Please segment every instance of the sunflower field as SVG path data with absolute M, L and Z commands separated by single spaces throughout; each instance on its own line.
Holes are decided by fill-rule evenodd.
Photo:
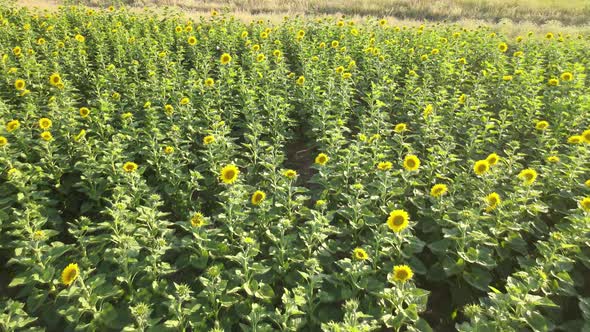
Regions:
M 483 27 L 468 29 L 453 25 L 399 26 L 373 17 L 358 23 L 344 17 L 286 17 L 278 25 L 265 21 L 245 23 L 224 12 L 191 19 L 178 13 L 65 7 L 50 13 L 3 5 L 0 14 L 0 331 L 590 331 L 590 81 L 585 71 L 590 62 L 590 36 L 554 33 L 507 36 Z

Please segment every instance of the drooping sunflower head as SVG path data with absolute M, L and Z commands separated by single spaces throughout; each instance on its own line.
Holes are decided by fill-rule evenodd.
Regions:
M 230 63 L 232 59 L 231 55 L 227 53 L 225 53 L 221 55 L 220 60 L 221 64 L 225 65 Z
M 21 91 L 25 89 L 26 85 L 25 81 L 21 79 L 17 79 L 14 84 L 16 90 Z
M 398 266 L 394 266 L 393 273 L 393 280 L 396 282 L 405 282 L 411 279 L 412 279 L 414 273 L 410 267 L 406 265 L 396 265 Z
M 436 197 L 434 198 L 440 197 L 447 193 L 448 189 L 448 187 L 444 184 L 437 184 L 432 187 L 430 192 L 431 196 Z
M 90 110 L 86 107 L 82 107 L 79 109 L 79 113 L 82 118 L 87 118 L 89 116 L 90 112 Z
M 518 174 L 518 178 L 522 180 L 525 185 L 530 185 L 534 183 L 538 175 L 536 171 L 533 169 L 528 168 L 523 170 Z
M 402 133 L 406 131 L 407 131 L 407 124 L 405 123 L 400 123 L 395 125 L 394 130 L 397 133 Z
M 296 171 L 291 169 L 288 169 L 283 172 L 283 174 L 284 176 L 290 179 L 292 179 L 296 178 L 298 174 L 297 173 Z
M 251 203 L 256 206 L 261 204 L 265 199 L 266 197 L 266 193 L 260 190 L 254 192 L 251 198 Z
M 364 261 L 368 259 L 369 257 L 365 250 L 361 248 L 355 248 L 353 251 L 353 258 L 360 261 Z
M 392 167 L 392 163 L 388 161 L 383 161 L 385 162 L 379 162 L 377 166 L 377 170 L 378 169 L 382 171 L 386 171 L 391 169 Z
M 204 225 L 205 223 L 205 218 L 202 213 L 198 212 L 194 214 L 193 215 L 190 221 L 192 226 L 196 227 L 200 227 Z
M 301 86 L 305 83 L 305 78 L 303 75 L 301 76 L 297 79 L 296 83 Z
M 237 179 L 240 172 L 238 168 L 234 165 L 230 164 L 223 167 L 220 172 L 220 176 L 219 176 L 221 181 L 226 184 L 233 184 Z
M 585 197 L 580 201 L 580 205 L 584 211 L 589 212 L 590 212 L 590 197 Z
M 6 129 L 8 132 L 12 132 L 20 128 L 20 122 L 17 120 L 11 120 L 13 121 L 9 121 L 6 125 Z
M 538 121 L 535 126 L 536 129 L 539 130 L 545 130 L 549 127 L 549 123 L 548 122 L 543 120 L 544 121 Z
M 393 210 L 389 215 L 387 222 L 388 227 L 393 231 L 397 233 L 402 231 L 409 226 L 409 214 L 404 210 Z
M 50 84 L 54 86 L 59 87 L 62 82 L 61 76 L 57 73 L 54 73 L 50 76 L 49 80 Z
M 77 264 L 75 263 L 70 263 L 62 272 L 61 277 L 62 283 L 67 286 L 71 285 L 78 277 L 79 275 L 79 268 Z
M 407 155 L 404 160 L 403 165 L 404 168 L 409 171 L 414 171 L 419 169 L 420 165 L 420 161 L 418 157 L 414 155 Z
M 45 131 L 40 134 L 41 139 L 45 141 L 50 141 L 54 138 L 53 137 L 50 131 Z
M 136 171 L 138 167 L 138 166 L 136 163 L 132 162 L 126 162 L 123 166 L 123 170 L 128 173 L 132 173 Z
M 476 161 L 473 167 L 473 169 L 476 175 L 482 175 L 486 173 L 489 170 L 490 166 L 489 162 L 486 160 L 478 160 L 480 161 Z
M 500 158 L 496 153 L 493 153 L 489 155 L 488 156 L 485 160 L 489 163 L 490 166 L 494 166 L 495 165 L 499 162 Z
M 52 125 L 52 121 L 50 119 L 46 118 L 41 118 L 39 121 L 39 127 L 44 130 L 45 130 L 49 129 Z
M 328 155 L 324 153 L 321 153 L 317 155 L 315 159 L 315 163 L 322 166 L 326 164 L 329 160 L 329 159 Z

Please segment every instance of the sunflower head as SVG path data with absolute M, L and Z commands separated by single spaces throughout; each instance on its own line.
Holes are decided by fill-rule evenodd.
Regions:
M 215 82 L 213 78 L 207 78 L 205 81 L 205 85 L 209 87 L 212 87 L 213 86 Z
M 414 155 L 407 155 L 404 160 L 403 165 L 404 168 L 409 171 L 415 171 L 419 169 L 420 165 L 420 161 L 418 157 Z
M 552 78 L 548 80 L 548 84 L 551 86 L 558 86 L 559 84 L 559 80 L 556 78 Z
M 580 135 L 573 135 L 568 138 L 567 142 L 571 144 L 578 144 L 583 142 L 584 140 L 582 136 Z
M 260 205 L 265 199 L 266 197 L 266 193 L 262 191 L 258 190 L 259 191 L 254 192 L 251 198 L 251 203 L 256 206 Z
M 584 143 L 589 144 L 590 142 L 590 129 L 586 129 L 580 136 L 581 136 Z
M 573 80 L 573 74 L 570 72 L 565 72 L 561 74 L 561 80 L 564 81 L 569 81 Z
M 79 113 L 82 118 L 87 118 L 89 116 L 90 112 L 90 110 L 86 107 L 82 107 L 79 109 Z
M 400 123 L 395 125 L 394 130 L 397 133 L 402 133 L 408 130 L 407 128 L 407 124 L 405 123 Z
M 20 122 L 17 120 L 11 120 L 13 121 L 9 121 L 6 125 L 6 129 L 9 133 L 14 131 L 20 128 Z
M 0 147 L 3 147 L 7 145 L 8 143 L 8 141 L 6 137 L 2 136 L 0 136 Z
M 41 139 L 45 141 L 50 141 L 54 138 L 53 137 L 50 131 L 45 131 L 40 134 Z
M 518 175 L 518 179 L 519 178 L 522 180 L 525 185 L 530 185 L 534 183 L 538 175 L 536 171 L 533 169 L 528 168 L 530 169 L 526 169 L 522 170 Z
M 500 43 L 498 46 L 499 51 L 503 52 L 503 53 L 507 51 L 508 50 L 508 46 L 507 44 L 503 42 L 504 43 Z
M 67 286 L 71 285 L 78 277 L 79 275 L 79 268 L 77 264 L 75 263 L 70 263 L 62 272 L 61 277 L 62 283 Z
M 54 86 L 59 87 L 62 82 L 61 76 L 57 73 L 53 73 L 50 77 L 49 80 L 50 84 Z
M 377 166 L 377 170 L 378 169 L 382 171 L 386 171 L 391 169 L 392 167 L 392 163 L 388 161 L 384 161 L 386 162 L 379 162 Z
M 486 209 L 488 212 L 493 210 L 497 208 L 497 206 L 501 203 L 501 199 L 499 195 L 495 192 L 493 192 L 485 197 L 485 201 L 487 205 L 487 207 Z
M 257 63 L 258 62 L 261 62 L 265 60 L 265 55 L 263 53 L 259 53 L 256 58 Z
M 393 273 L 393 280 L 396 282 L 402 282 L 402 283 L 412 279 L 413 275 L 413 271 L 412 270 L 409 266 L 405 265 L 396 265 L 398 266 L 394 266 Z
M 482 175 L 486 173 L 489 170 L 490 166 L 489 162 L 486 160 L 478 160 L 480 161 L 476 161 L 473 167 L 473 169 L 476 175 Z
M 549 123 L 548 122 L 543 120 L 544 121 L 538 121 L 535 126 L 535 129 L 540 130 L 540 131 L 545 130 L 549 127 Z
M 44 130 L 45 130 L 49 129 L 52 125 L 52 121 L 50 119 L 46 118 L 41 118 L 39 121 L 39 127 Z
M 220 176 L 219 176 L 221 181 L 226 184 L 233 184 L 237 179 L 240 172 L 238 168 L 235 165 L 231 164 L 223 167 L 220 172 Z
M 136 171 L 138 167 L 138 166 L 136 163 L 132 162 L 126 162 L 123 166 L 123 170 L 128 173 L 132 173 Z
M 221 55 L 220 60 L 221 64 L 226 65 L 230 63 L 232 59 L 231 55 L 227 53 L 225 53 Z
M 181 99 L 179 103 L 181 104 L 179 105 L 187 105 L 190 101 L 190 99 L 186 97 L 185 97 Z
M 322 166 L 326 164 L 329 160 L 330 159 L 327 154 L 323 153 L 321 153 L 317 155 L 315 159 L 315 163 Z
M 190 221 L 192 226 L 196 227 L 200 227 L 204 225 L 205 223 L 205 218 L 202 213 L 198 212 L 191 217 Z
M 364 261 L 368 259 L 369 257 L 365 250 L 361 248 L 355 248 L 353 251 L 353 258 L 360 261 Z
M 390 213 L 388 218 L 387 220 L 387 224 L 390 229 L 395 232 L 398 233 L 402 231 L 409 226 L 409 214 L 404 210 L 395 210 Z
M 189 45 L 193 46 L 197 44 L 197 40 L 194 36 L 190 36 L 187 41 Z
M 215 137 L 212 135 L 208 135 L 203 138 L 203 143 L 204 145 L 208 145 L 214 142 L 215 141 Z
M 301 76 L 297 79 L 296 83 L 301 86 L 305 83 L 305 78 L 303 75 Z
M 547 161 L 550 163 L 558 163 L 560 162 L 560 158 L 558 156 L 552 155 L 547 158 Z
M 489 155 L 488 156 L 485 160 L 489 163 L 490 166 L 494 166 L 495 165 L 499 162 L 500 158 L 496 153 L 493 153 Z
M 25 81 L 21 79 L 17 79 L 14 84 L 16 90 L 21 91 L 25 89 L 26 85 Z
M 165 146 L 163 149 L 164 153 L 168 155 L 172 154 L 174 151 L 175 150 L 174 147 L 170 146 Z
M 440 197 L 447 193 L 448 189 L 446 185 L 444 184 L 437 184 L 432 187 L 430 192 L 431 196 L 432 196 L 436 198 Z
M 290 179 L 292 179 L 296 178 L 298 174 L 297 173 L 296 171 L 291 169 L 288 169 L 283 172 L 283 174 L 284 176 Z
M 590 212 L 590 197 L 585 197 L 581 200 L 580 201 L 580 205 L 585 212 Z

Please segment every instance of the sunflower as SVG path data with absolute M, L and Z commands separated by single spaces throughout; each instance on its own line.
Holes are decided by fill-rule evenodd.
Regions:
M 25 81 L 21 79 L 17 79 L 14 84 L 16 90 L 21 91 L 25 89 L 26 85 Z
M 303 30 L 299 30 L 296 35 L 296 38 L 299 39 L 303 38 L 305 35 L 305 31 Z
M 524 184 L 526 185 L 530 185 L 534 183 L 538 175 L 536 171 L 532 169 L 528 168 L 523 170 L 518 174 L 518 178 L 522 179 Z
M 14 131 L 20 128 L 20 122 L 17 120 L 11 120 L 13 121 L 9 121 L 6 125 L 6 129 L 9 133 Z
M 379 162 L 377 166 L 378 169 L 384 171 L 390 170 L 392 167 L 392 163 L 388 161 L 384 162 Z
M 164 153 L 168 155 L 172 154 L 174 151 L 174 147 L 170 146 L 165 146 L 163 149 Z
M 258 190 L 252 194 L 251 201 L 252 204 L 256 206 L 259 205 L 264 201 L 266 197 L 266 193 L 262 191 Z
M 321 153 L 317 155 L 315 159 L 315 163 L 322 166 L 326 164 L 329 160 L 330 159 L 327 154 L 323 153 Z
M 503 75 L 503 80 L 505 81 L 509 81 L 513 80 L 513 76 L 511 75 L 505 75 L 504 77 Z
M 296 171 L 291 169 L 287 169 L 289 170 L 285 170 L 283 173 L 284 176 L 290 179 L 293 179 L 298 175 Z
M 367 260 L 369 257 L 365 250 L 361 248 L 355 248 L 353 251 L 353 258 L 357 260 L 362 261 Z
M 437 198 L 447 193 L 448 189 L 446 185 L 442 184 L 435 184 L 431 189 L 430 193 L 433 197 Z
M 578 135 L 572 135 L 574 136 L 570 136 L 567 140 L 568 143 L 573 144 L 578 144 L 584 141 L 584 138 L 582 136 Z
M 549 123 L 548 122 L 543 120 L 544 121 L 538 121 L 535 126 L 535 129 L 540 130 L 542 131 L 547 129 L 549 127 Z
M 193 46 L 197 44 L 197 40 L 194 36 L 190 36 L 187 41 L 189 45 Z
M 505 43 L 503 42 L 499 44 L 498 47 L 499 50 L 504 53 L 505 52 L 508 50 L 508 45 Z
M 590 212 L 590 197 L 584 197 L 580 202 L 580 204 L 583 210 L 587 212 Z
M 549 32 L 545 35 L 545 38 L 549 40 L 552 39 L 553 39 L 554 36 L 553 33 Z
M 489 155 L 488 156 L 485 160 L 489 163 L 490 166 L 494 166 L 495 165 L 499 162 L 500 158 L 496 153 L 493 153 Z
M 179 105 L 187 105 L 190 101 L 190 99 L 186 97 L 185 97 L 181 99 L 179 103 L 181 104 Z
M 265 55 L 262 53 L 261 53 L 257 55 L 256 60 L 257 62 L 261 62 L 265 60 Z
M 15 47 L 14 47 L 12 51 L 15 56 L 20 56 L 22 54 L 22 50 L 21 47 L 17 46 Z
M 207 78 L 205 81 L 205 85 L 209 87 L 212 87 L 213 86 L 215 82 L 213 78 Z
M 395 210 L 390 213 L 388 218 L 387 220 L 387 224 L 390 229 L 395 232 L 398 233 L 404 230 L 409 224 L 409 215 L 406 211 L 402 210 Z
M 233 184 L 237 179 L 240 172 L 238 168 L 235 165 L 231 164 L 225 166 L 221 169 L 219 177 L 222 182 L 226 184 Z
M 61 275 L 61 279 L 63 284 L 67 286 L 71 285 L 78 277 L 79 275 L 79 268 L 77 264 L 75 263 L 70 263 L 63 271 Z
M 78 142 L 79 141 L 86 136 L 86 130 L 83 129 L 74 137 L 74 141 Z
M 331 42 L 331 47 L 333 48 L 337 48 L 339 45 L 339 41 L 335 40 Z
M 81 43 L 85 42 L 85 37 L 83 35 L 77 34 L 75 37 L 76 40 Z
M 473 169 L 476 175 L 482 175 L 486 173 L 489 170 L 490 166 L 489 162 L 486 160 L 478 160 L 480 161 L 476 161 L 473 167 Z
M 393 280 L 396 282 L 405 282 L 409 280 L 413 277 L 413 272 L 412 270 L 409 266 L 405 265 L 396 265 L 398 266 L 394 266 L 393 273 Z
M 586 180 L 584 184 L 585 186 L 590 188 L 590 179 Z
M 52 121 L 50 119 L 46 118 L 41 118 L 39 121 L 39 127 L 44 130 L 45 130 L 49 129 L 52 125 Z
M 588 129 L 584 131 L 581 135 L 582 139 L 583 139 L 584 143 L 590 143 L 590 129 Z
M 50 76 L 49 80 L 50 84 L 54 86 L 58 87 L 62 84 L 62 80 L 60 75 L 58 73 L 54 73 Z
M 550 163 L 558 163 L 560 162 L 560 158 L 558 156 L 552 155 L 547 158 L 547 161 Z
M 202 213 L 198 212 L 191 217 L 190 221 L 192 226 L 196 227 L 200 227 L 204 225 L 205 223 L 205 219 Z
M 172 105 L 168 104 L 167 103 L 164 107 L 165 113 L 169 115 L 173 114 L 174 108 Z
M 303 75 L 301 76 L 297 79 L 296 83 L 301 86 L 305 83 L 305 78 Z
M 90 110 L 86 107 L 82 107 L 79 109 L 79 113 L 82 118 L 87 118 L 89 116 Z
M 562 81 L 569 81 L 573 80 L 573 74 L 570 72 L 566 72 L 562 73 L 560 77 Z
M 54 138 L 53 137 L 50 131 L 45 131 L 40 134 L 41 139 L 43 139 L 45 141 L 50 141 Z
M 395 125 L 394 130 L 397 133 L 402 133 L 408 130 L 407 128 L 407 124 L 405 123 L 400 123 Z
M 495 192 L 492 192 L 492 193 L 488 195 L 485 197 L 485 201 L 487 205 L 487 207 L 486 209 L 488 212 L 493 210 L 497 208 L 497 206 L 501 203 L 501 199 L 499 195 Z
M 221 55 L 220 60 L 221 64 L 226 65 L 230 63 L 232 59 L 231 55 L 227 54 L 229 53 L 225 53 Z
M 282 54 L 280 50 L 274 50 L 272 54 L 274 55 L 272 56 L 279 57 L 282 55 Z
M 555 78 L 553 78 L 548 80 L 548 84 L 551 86 L 558 86 L 559 84 L 559 80 Z
M 136 171 L 138 167 L 138 166 L 136 163 L 132 162 L 126 162 L 123 166 L 123 170 L 128 173 L 132 173 Z
M 343 79 L 348 79 L 352 77 L 352 74 L 350 73 L 343 73 L 342 76 Z
M 6 137 L 2 136 L 0 136 L 0 147 L 3 147 L 7 145 L 8 143 L 8 141 Z
M 215 141 L 215 137 L 212 135 L 208 135 L 203 138 L 203 143 L 204 145 L 208 145 L 214 142 Z
M 403 165 L 404 168 L 409 171 L 414 171 L 419 169 L 420 165 L 420 161 L 418 157 L 414 155 L 407 155 L 404 160 Z

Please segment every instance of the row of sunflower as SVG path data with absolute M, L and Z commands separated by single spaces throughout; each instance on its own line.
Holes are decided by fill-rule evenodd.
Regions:
M 589 53 L 587 37 L 570 35 L 520 36 L 512 40 L 483 27 L 471 30 L 455 26 L 396 27 L 381 19 L 358 24 L 346 18 L 299 19 L 286 17 L 280 25 L 258 20 L 247 24 L 216 12 L 195 21 L 177 14 L 131 13 L 123 8 L 98 11 L 81 7 L 65 7 L 51 14 L 7 7 L 0 10 L 0 98 L 1 232 L 0 327 L 9 330 L 285 330 L 437 330 L 454 327 L 461 330 L 580 329 L 589 325 L 583 275 L 588 272 L 586 235 L 590 208 L 588 90 L 585 70 Z

